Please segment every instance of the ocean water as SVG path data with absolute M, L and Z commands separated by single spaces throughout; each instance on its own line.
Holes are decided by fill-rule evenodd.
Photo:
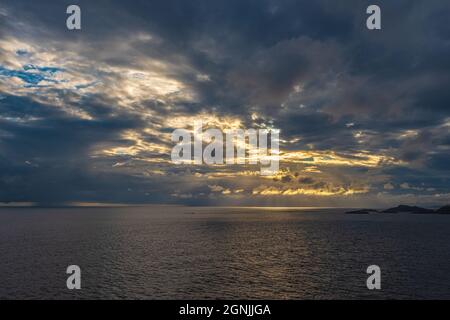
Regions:
M 342 209 L 297 209 L 229 208 L 151 206 L 145 207 L 87 208 L 0 208 L 0 298 L 5 299 L 440 299 L 450 299 L 450 216 L 397 214 L 346 215 Z M 68 290 L 66 286 L 66 267 L 73 264 L 80 265 L 82 274 L 82 290 Z M 381 290 L 368 290 L 366 286 L 366 268 L 373 263 L 381 267 Z

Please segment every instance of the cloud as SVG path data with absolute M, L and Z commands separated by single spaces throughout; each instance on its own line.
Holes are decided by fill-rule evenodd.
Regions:
M 385 183 L 387 184 L 384 184 L 383 188 L 386 190 L 393 190 L 395 188 L 394 185 L 390 183 Z
M 150 2 L 138 0 L 130 4 L 123 1 L 74 1 L 82 8 L 82 31 L 73 33 L 65 28 L 66 2 L 4 0 L 0 9 L 0 201 L 51 203 L 94 201 L 115 202 L 213 204 L 274 204 L 282 197 L 285 204 L 335 205 L 378 204 L 416 198 L 425 202 L 444 202 L 449 192 L 449 143 L 450 139 L 449 52 L 450 30 L 447 22 L 450 9 L 441 2 L 381 1 L 384 28 L 376 34 L 365 29 L 365 2 L 295 1 L 251 1 L 201 2 L 181 1 Z M 281 172 L 273 177 L 260 177 L 256 167 L 237 165 L 228 167 L 176 166 L 170 163 L 170 132 L 177 127 L 189 127 L 194 119 L 203 119 L 210 127 L 281 128 Z

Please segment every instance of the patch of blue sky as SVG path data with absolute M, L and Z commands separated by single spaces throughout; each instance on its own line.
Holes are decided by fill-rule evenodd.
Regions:
M 40 82 L 45 81 L 53 83 L 57 83 L 60 82 L 51 78 L 58 72 L 63 71 L 62 69 L 53 67 L 39 67 L 32 65 L 25 65 L 22 70 L 14 70 L 8 69 L 0 65 L 0 76 L 11 78 L 15 77 L 21 79 L 26 85 L 30 86 L 34 86 L 39 85 Z
M 32 64 L 28 64 L 22 67 L 26 71 L 30 70 L 34 70 L 38 71 L 52 75 L 56 74 L 58 72 L 63 72 L 64 70 L 65 69 L 54 67 L 40 67 Z

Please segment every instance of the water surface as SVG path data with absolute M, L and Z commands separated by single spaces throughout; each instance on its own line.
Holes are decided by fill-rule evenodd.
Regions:
M 397 214 L 346 215 L 342 209 L 314 209 L 208 208 L 158 206 L 154 207 L 79 208 L 0 208 L 0 299 L 47 299 L 97 298 L 104 299 L 367 299 L 393 298 L 397 299 L 450 298 L 450 216 Z M 82 268 L 82 291 L 69 291 L 66 287 L 66 267 L 74 263 Z M 366 287 L 366 267 L 373 264 L 380 265 L 382 272 L 382 291 L 369 291 Z

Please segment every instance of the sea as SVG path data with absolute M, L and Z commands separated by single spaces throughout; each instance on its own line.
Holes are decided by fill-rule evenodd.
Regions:
M 0 208 L 0 299 L 282 299 L 450 299 L 450 215 L 424 214 L 390 214 L 376 213 L 361 215 L 345 214 L 346 209 L 332 208 L 278 208 L 147 206 L 121 206 L 117 207 L 13 208 Z M 81 274 L 81 289 L 68 290 L 66 269 L 72 265 L 80 266 Z M 369 290 L 367 286 L 367 268 L 373 265 L 380 267 L 380 289 Z

